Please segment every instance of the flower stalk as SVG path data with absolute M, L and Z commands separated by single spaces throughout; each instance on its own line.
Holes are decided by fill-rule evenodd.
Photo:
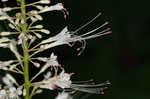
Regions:
M 29 92 L 30 94 L 29 90 L 30 92 L 30 87 L 29 74 L 29 55 L 27 47 L 27 42 L 24 41 L 23 44 L 24 42 L 24 47 L 26 47 L 22 50 L 24 50 L 24 87 L 26 92 L 24 93 L 26 93 L 25 98 L 25 99 L 29 99 Z
M 24 59 L 23 57 L 24 63 L 24 81 L 25 95 L 25 99 L 29 99 L 30 97 L 29 98 L 30 94 L 30 88 L 29 73 L 29 56 L 28 47 L 28 43 L 24 38 L 23 40 L 23 47 Z M 23 21 L 21 28 L 22 29 L 22 33 L 26 33 L 27 31 L 26 15 L 26 13 L 25 0 L 20 0 L 21 8 L 21 12 L 22 18 L 21 18 Z

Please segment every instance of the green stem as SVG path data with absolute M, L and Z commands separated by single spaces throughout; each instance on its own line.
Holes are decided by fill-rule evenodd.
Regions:
M 24 49 L 24 76 L 25 86 L 24 84 L 26 91 L 25 99 L 29 99 L 29 93 L 30 95 L 29 91 L 30 87 L 29 74 L 29 54 L 27 49 L 25 48 Z M 24 44 L 25 46 L 24 47 L 26 47 L 27 44 L 26 43 L 25 41 Z
M 30 99 L 30 88 L 29 73 L 29 57 L 28 46 L 28 42 L 25 40 L 23 40 L 23 46 L 24 60 L 23 58 L 24 62 L 24 86 L 26 93 L 25 97 L 23 98 L 26 99 Z M 25 0 L 20 0 L 21 6 L 21 10 L 22 20 L 25 22 L 21 25 L 22 33 L 26 33 L 27 31 L 26 15 L 26 13 Z

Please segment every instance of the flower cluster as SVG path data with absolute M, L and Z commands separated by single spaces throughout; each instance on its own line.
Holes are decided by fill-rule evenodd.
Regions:
M 2 80 L 5 85 L 0 84 L 0 99 L 21 99 L 20 95 L 21 97 L 23 94 L 22 87 L 19 87 L 19 85 L 16 81 L 10 74 L 6 74 L 2 79 Z
M 50 5 L 51 1 L 49 0 L 39 0 L 39 1 L 27 4 L 26 5 L 25 0 L 17 0 L 19 6 L 15 7 L 8 7 L 0 8 L 0 21 L 6 21 L 8 24 L 9 30 L 0 32 L 0 48 L 9 49 L 14 55 L 16 59 L 6 60 L 0 60 L 0 69 L 3 70 L 19 74 L 24 76 L 24 83 L 21 85 L 18 84 L 14 77 L 9 74 L 2 78 L 3 84 L 0 85 L 0 99 L 20 99 L 23 95 L 27 99 L 31 99 L 35 95 L 41 93 L 42 91 L 41 89 L 55 90 L 56 89 L 62 91 L 62 93 L 59 93 L 56 99 L 74 99 L 70 94 L 77 91 L 98 94 L 103 94 L 103 90 L 111 83 L 107 82 L 99 84 L 93 84 L 93 81 L 79 81 L 75 82 L 70 79 L 74 73 L 66 73 L 65 70 L 57 60 L 57 56 L 53 53 L 47 54 L 50 56 L 38 56 L 37 54 L 54 47 L 66 44 L 72 47 L 74 43 L 78 41 L 81 42 L 81 47 L 78 48 L 79 52 L 78 56 L 82 53 L 86 46 L 86 40 L 94 38 L 111 33 L 110 28 L 105 29 L 99 32 L 104 26 L 108 24 L 108 21 L 98 27 L 86 33 L 79 35 L 78 34 L 81 29 L 83 29 L 101 15 L 100 12 L 96 17 L 89 21 L 87 23 L 76 30 L 70 31 L 67 26 L 59 33 L 54 36 L 43 39 L 42 36 L 51 34 L 49 30 L 44 28 L 43 24 L 38 24 L 38 22 L 43 20 L 42 14 L 47 12 L 56 11 L 61 11 L 64 15 L 64 19 L 69 15 L 67 11 L 62 3 L 58 3 L 54 5 Z M 29 77 L 29 66 L 35 66 L 39 71 L 33 76 Z M 39 76 L 45 74 L 43 73 L 48 72 L 43 76 L 44 78 L 40 81 L 36 81 Z M 16 13 L 13 15 L 9 15 L 8 12 L 13 11 L 14 9 Z M 9 0 L 2 0 L 3 4 Z M 33 10 L 25 10 L 29 8 L 33 8 Z M 38 39 L 39 43 L 35 43 Z

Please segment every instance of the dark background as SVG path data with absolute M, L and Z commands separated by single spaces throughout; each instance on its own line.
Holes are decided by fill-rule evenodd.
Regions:
M 61 31 L 65 26 L 67 24 L 70 30 L 74 30 L 83 25 L 95 16 L 100 12 L 102 12 L 102 16 L 98 18 L 95 22 L 81 31 L 80 33 L 86 32 L 88 30 L 100 25 L 106 21 L 109 21 L 111 24 L 106 27 L 111 27 L 113 32 L 112 34 L 101 37 L 87 41 L 87 45 L 85 51 L 79 56 L 77 56 L 78 51 L 77 53 L 76 49 L 78 46 L 71 48 L 68 46 L 62 46 L 52 49 L 58 56 L 60 63 L 66 68 L 68 72 L 75 72 L 76 74 L 75 76 L 77 80 L 87 80 L 92 78 L 96 80 L 95 81 L 100 83 L 110 79 L 112 85 L 105 93 L 104 95 L 92 95 L 87 99 L 150 99 L 150 77 L 149 79 L 150 71 L 150 48 L 149 44 L 150 40 L 150 22 L 150 14 L 149 10 L 150 8 L 149 4 L 150 4 L 149 0 L 60 0 L 55 1 L 58 2 L 64 2 L 65 6 L 70 14 L 68 18 L 64 22 L 63 16 L 61 12 L 54 12 L 43 15 L 45 20 L 44 24 L 50 29 L 53 35 Z M 45 99 L 47 98 L 52 99 L 47 96 L 38 96 L 34 98 L 37 99 L 37 97 Z M 47 92 L 43 93 L 47 95 Z M 1 56 L 5 54 L 1 54 Z

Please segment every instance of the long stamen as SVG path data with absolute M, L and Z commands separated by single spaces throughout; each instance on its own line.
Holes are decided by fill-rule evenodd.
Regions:
M 86 33 L 80 36 L 85 36 L 94 32 L 108 24 L 108 22 L 106 22 L 97 28 L 93 29 L 93 30 Z
M 98 15 L 91 20 L 89 21 L 84 25 L 79 28 L 72 33 L 76 33 L 91 23 L 101 15 L 101 13 L 98 14 Z
M 74 81 L 71 83 L 75 84 L 79 84 L 88 83 L 93 83 L 94 80 L 92 79 L 85 81 Z
M 94 85 L 92 84 L 93 85 L 89 84 L 91 85 L 88 84 L 72 84 L 72 87 L 78 87 L 91 88 L 92 86 L 92 88 L 96 87 L 100 87 L 110 85 L 107 83 L 103 83 Z
M 104 92 L 103 93 L 104 88 L 83 88 L 77 87 L 79 88 L 72 88 L 75 90 L 79 91 L 86 92 L 94 94 L 103 94 Z
M 85 37 L 80 38 L 80 40 L 84 40 L 93 38 L 98 37 L 104 35 L 112 33 L 111 32 L 109 28 L 105 30 L 95 34 L 96 35 L 93 35 Z

